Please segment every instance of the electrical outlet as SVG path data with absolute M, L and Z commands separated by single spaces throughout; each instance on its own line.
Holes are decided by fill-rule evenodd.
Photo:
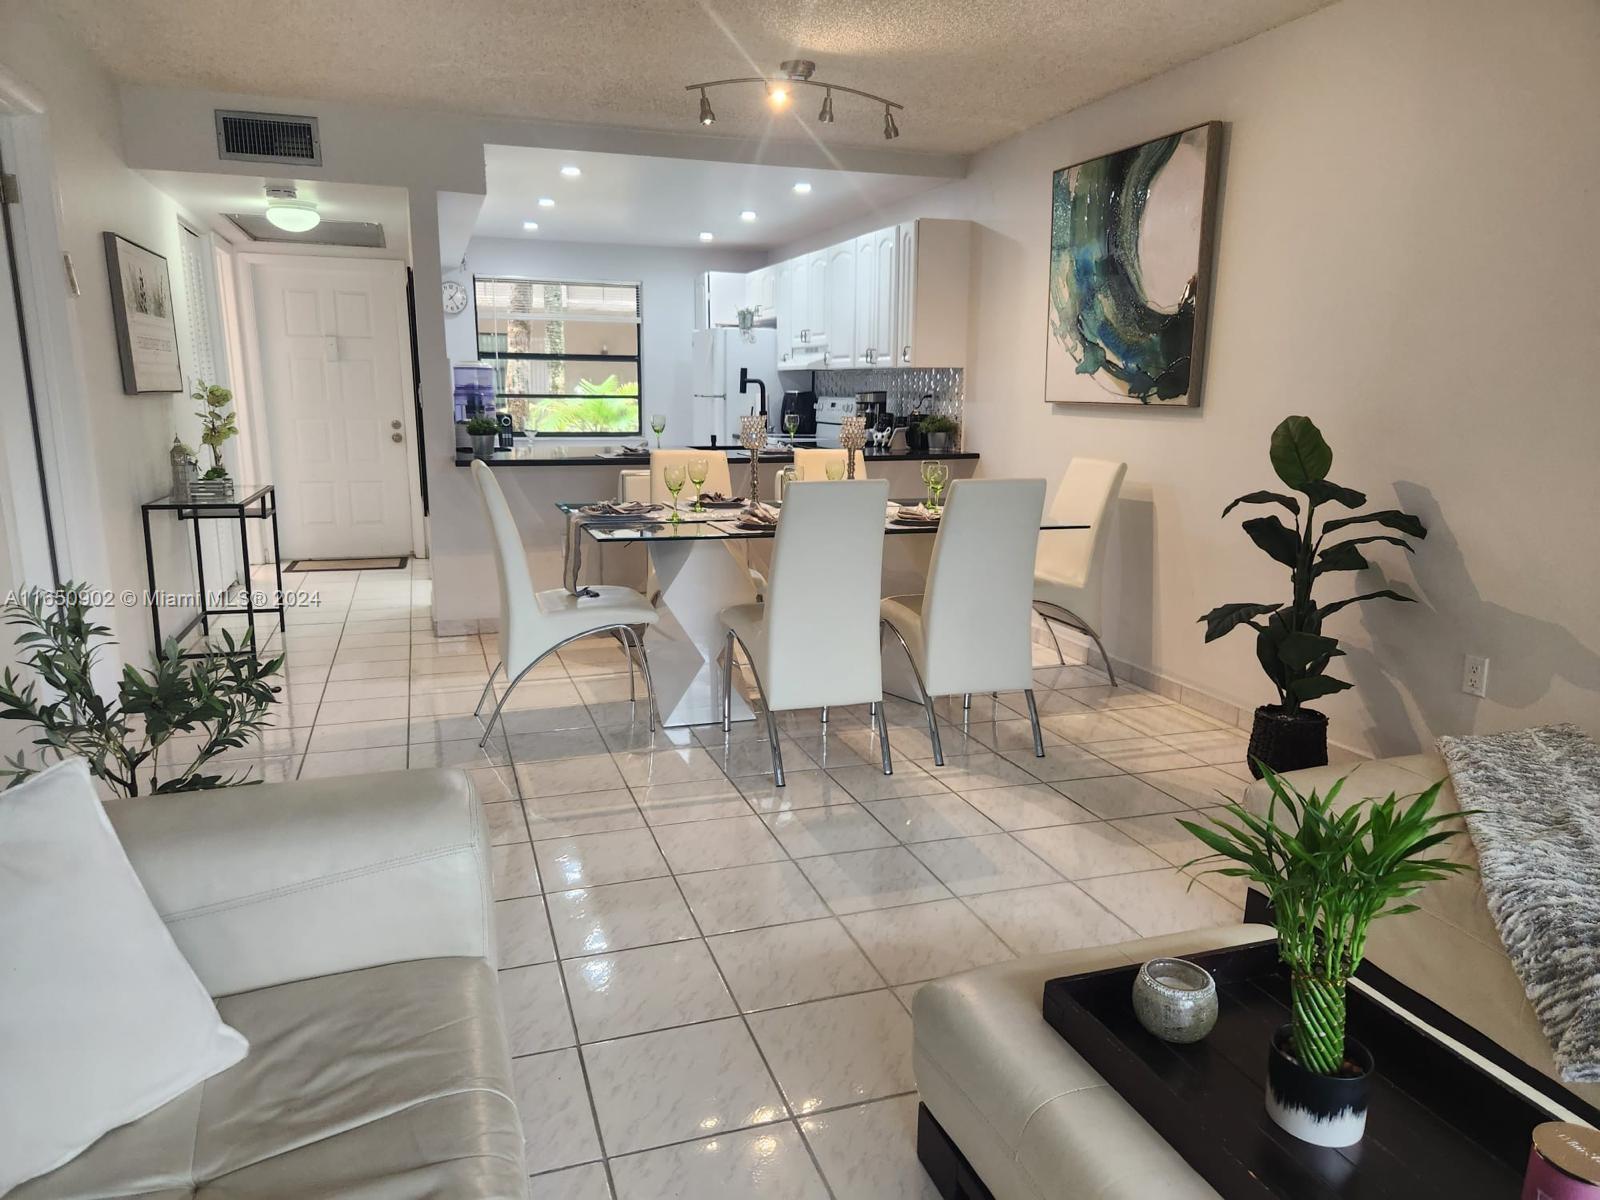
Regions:
M 1479 697 L 1486 697 L 1489 666 L 1489 659 L 1481 656 L 1467 655 L 1464 660 L 1462 683 L 1462 692 Z

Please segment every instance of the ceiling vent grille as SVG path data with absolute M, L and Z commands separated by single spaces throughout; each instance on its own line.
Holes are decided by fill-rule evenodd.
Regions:
M 317 119 L 313 117 L 225 110 L 216 110 L 215 117 L 219 156 L 224 159 L 304 164 L 320 166 L 322 161 Z

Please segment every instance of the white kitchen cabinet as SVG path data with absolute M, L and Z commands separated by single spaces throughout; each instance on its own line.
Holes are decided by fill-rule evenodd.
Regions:
M 745 307 L 756 310 L 758 317 L 770 318 L 774 312 L 776 300 L 776 266 L 768 266 L 749 273 L 746 278 L 746 290 Z
M 967 362 L 967 335 L 971 281 L 971 223 L 959 220 L 919 219 L 901 224 L 896 231 L 895 340 L 892 366 L 901 367 L 965 367 Z
M 896 262 L 898 227 L 890 227 L 855 239 L 855 337 L 853 349 L 854 366 L 866 368 L 892 364 L 898 339 L 895 321 L 896 301 Z
M 858 277 L 855 242 L 851 241 L 831 247 L 826 251 L 826 303 L 821 322 L 826 333 L 825 365 L 833 369 L 843 369 L 859 365 L 856 360 L 856 312 L 858 304 Z
M 798 260 L 787 260 L 772 266 L 774 285 L 774 302 L 776 313 L 777 345 L 780 369 L 792 369 L 795 360 L 794 348 L 798 330 L 795 317 L 797 311 L 795 303 L 795 278 Z

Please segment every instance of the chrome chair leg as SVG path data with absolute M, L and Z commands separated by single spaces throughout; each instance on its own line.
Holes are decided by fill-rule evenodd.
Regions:
M 1112 686 L 1120 686 L 1110 662 L 1109 656 L 1097 631 L 1068 610 L 1056 608 L 1055 612 L 1071 619 L 1064 619 L 1060 616 L 1053 619 L 1051 615 L 1036 607 L 1035 611 L 1039 613 L 1050 633 L 1057 650 L 1059 664 L 1066 665 L 1055 627 L 1057 621 L 1065 626 L 1090 638 L 1094 643 L 1101 656 L 1105 671 Z
M 1053 623 L 1048 617 L 1041 614 L 1041 617 L 1051 637 L 1058 656 L 1058 665 L 1065 665 L 1064 655 Z
M 731 731 L 731 695 L 734 658 L 734 650 L 736 635 L 731 628 L 727 631 L 723 667 L 722 728 L 725 734 Z
M 1026 699 L 1032 730 L 1035 757 L 1044 758 L 1045 754 L 1039 716 L 1033 689 L 1027 689 L 1024 693 Z
M 762 706 L 766 714 L 766 720 L 776 787 L 786 786 L 782 762 L 778 725 L 773 711 L 766 696 L 763 683 L 748 647 L 743 647 L 751 675 L 755 682 Z M 728 652 L 730 664 L 732 659 L 733 643 L 736 636 L 730 629 Z
M 472 714 L 476 719 L 479 715 L 482 708 L 491 691 L 493 681 L 504 663 L 497 661 L 491 672 Z
M 515 688 L 530 671 L 542 660 L 543 655 L 532 662 L 510 681 L 504 693 L 499 699 L 485 727 L 484 734 L 479 743 L 480 750 L 485 747 L 494 727 L 495 722 L 501 718 L 502 711 Z M 508 762 L 511 751 L 509 736 L 502 721 L 502 730 L 506 737 L 507 744 Z
M 646 688 L 647 714 L 650 734 L 655 733 L 658 717 L 653 681 L 642 631 L 633 627 L 627 627 L 628 633 L 638 654 L 640 670 L 644 677 Z
M 1085 631 L 1094 642 L 1101 655 L 1108 678 L 1112 686 L 1120 686 L 1113 670 L 1107 653 L 1098 635 L 1095 631 L 1086 628 Z
M 821 725 L 826 726 L 828 723 L 828 715 L 829 711 L 827 705 L 820 708 L 820 721 Z
M 876 723 L 880 742 L 882 767 L 884 776 L 891 776 L 893 772 L 890 742 L 888 733 L 885 706 L 880 703 L 875 703 L 870 706 Z
M 934 705 L 921 676 L 920 671 L 909 649 L 909 645 L 901 632 L 890 622 L 883 618 L 879 624 L 895 634 L 899 641 L 911 667 L 923 701 L 933 755 L 936 766 L 944 766 L 944 761 Z

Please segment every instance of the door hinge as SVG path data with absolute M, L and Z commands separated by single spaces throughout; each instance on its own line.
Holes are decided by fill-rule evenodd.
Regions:
M 0 173 L 0 203 L 17 204 L 21 202 L 21 197 L 17 179 L 14 174 Z

